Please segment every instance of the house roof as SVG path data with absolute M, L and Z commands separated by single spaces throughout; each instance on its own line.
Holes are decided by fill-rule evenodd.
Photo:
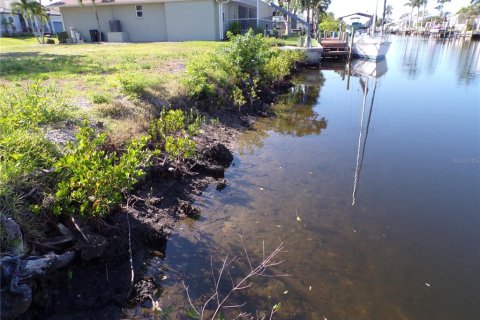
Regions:
M 362 13 L 352 13 L 354 14 L 350 14 L 345 16 L 339 17 L 339 19 L 343 19 L 349 17 L 356 16 L 360 16 L 370 18 L 374 17 L 373 16 L 368 14 Z
M 172 2 L 177 1 L 187 1 L 185 0 L 96 0 L 95 3 L 96 6 L 107 5 L 133 4 L 152 3 Z M 49 5 L 49 7 L 78 7 L 82 6 L 78 0 L 59 0 Z M 84 6 L 92 6 L 91 0 L 83 0 L 83 7 Z

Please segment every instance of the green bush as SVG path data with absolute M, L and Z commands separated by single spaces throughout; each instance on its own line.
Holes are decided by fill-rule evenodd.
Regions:
M 61 178 L 56 191 L 54 213 L 59 214 L 63 213 L 70 214 L 77 214 L 85 216 L 105 215 L 116 205 L 120 203 L 124 194 L 131 190 L 134 185 L 144 174 L 142 166 L 146 165 L 150 154 L 145 151 L 146 137 L 139 140 L 132 141 L 121 156 L 114 152 L 108 152 L 102 149 L 106 138 L 106 134 L 96 134 L 93 129 L 85 125 L 78 131 L 76 144 L 70 143 L 67 148 L 67 153 L 56 162 L 55 169 Z
M 56 34 L 58 35 L 57 36 L 59 43 L 67 43 L 68 37 L 68 33 L 66 32 L 60 32 Z
M 251 28 L 245 35 L 234 35 L 229 32 L 228 36 L 230 40 L 227 44 L 218 49 L 216 53 L 201 56 L 191 61 L 187 66 L 185 82 L 188 92 L 191 97 L 201 100 L 206 98 L 214 99 L 219 103 L 235 105 L 241 107 L 246 104 L 252 105 L 262 88 L 282 79 L 289 75 L 295 63 L 303 58 L 303 53 L 277 50 L 271 48 L 269 42 L 261 35 L 255 35 Z
M 228 32 L 229 32 L 233 35 L 240 35 L 242 31 L 242 29 L 240 23 L 236 21 L 232 21 L 234 22 L 230 23 L 229 27 L 227 31 Z
M 50 178 L 48 173 L 59 155 L 58 147 L 45 138 L 42 127 L 66 119 L 69 115 L 69 109 L 57 95 L 54 89 L 36 82 L 27 86 L 23 86 L 3 88 L 0 95 L 0 212 L 11 214 L 24 211 L 23 195 L 34 189 L 41 190 L 48 188 Z
M 109 103 L 112 101 L 112 97 L 108 94 L 104 93 L 93 93 L 91 96 L 91 101 L 96 104 L 100 104 Z
M 11 88 L 7 88 L 1 91 L 0 100 L 0 133 L 18 128 L 37 128 L 38 126 L 50 124 L 67 119 L 70 113 L 70 108 L 58 95 L 56 90 L 52 87 L 46 86 L 39 82 L 35 82 L 23 87 Z
M 120 88 L 122 92 L 128 95 L 136 98 L 140 97 L 146 93 L 146 89 L 151 83 L 146 79 L 145 79 L 143 75 L 135 73 L 127 73 L 119 76 Z
M 49 37 L 46 41 L 46 44 L 55 44 L 55 40 L 50 38 Z
M 265 65 L 263 69 L 263 75 L 266 80 L 272 82 L 277 82 L 282 80 L 290 74 L 292 69 L 295 65 L 295 63 L 304 59 L 305 53 L 304 51 L 296 50 L 278 50 L 274 50 L 272 55 Z
M 196 153 L 196 146 L 195 142 L 192 138 L 199 133 L 200 127 L 206 121 L 204 117 L 197 115 L 192 111 L 188 113 L 181 110 L 168 110 L 163 109 L 158 119 L 152 123 L 149 131 L 150 135 L 157 145 L 157 148 L 164 149 L 168 156 L 170 156 L 177 164 L 181 161 L 194 157 Z
M 43 134 L 40 130 L 23 129 L 18 129 L 9 134 L 4 134 L 0 135 L 0 212 L 12 215 L 26 211 L 23 207 L 27 205 L 24 201 L 24 195 L 33 190 L 43 190 L 48 188 L 50 180 L 49 172 L 59 154 L 56 146 L 45 138 Z

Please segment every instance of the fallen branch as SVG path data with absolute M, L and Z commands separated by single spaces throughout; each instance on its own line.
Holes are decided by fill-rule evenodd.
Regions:
M 243 235 L 240 235 L 242 247 L 247 261 L 250 268 L 250 272 L 246 276 L 235 282 L 228 269 L 232 263 L 238 261 L 238 257 L 229 258 L 227 254 L 223 260 L 221 267 L 217 270 L 218 276 L 217 276 L 213 267 L 213 260 L 211 257 L 211 269 L 214 291 L 202 305 L 199 309 L 196 308 L 191 299 L 188 288 L 183 281 L 182 283 L 187 294 L 188 301 L 191 307 L 201 320 L 206 319 L 206 314 L 209 313 L 208 318 L 212 320 L 217 319 L 222 309 L 242 308 L 246 303 L 242 303 L 231 305 L 227 305 L 228 301 L 235 292 L 249 288 L 254 284 L 249 281 L 256 277 L 271 276 L 269 277 L 284 276 L 289 275 L 267 275 L 266 271 L 270 268 L 283 263 L 283 261 L 275 261 L 276 256 L 282 252 L 284 248 L 284 244 L 282 241 L 266 258 L 263 250 L 263 256 L 261 262 L 254 266 L 245 247 L 243 239 Z M 223 297 L 220 292 L 220 284 L 224 279 L 226 274 L 228 274 L 232 287 Z M 278 310 L 279 306 L 275 305 L 271 310 L 269 319 L 272 319 L 274 313 Z M 213 300 L 215 302 L 212 310 L 207 309 Z M 241 311 L 238 317 L 243 317 L 249 315 Z

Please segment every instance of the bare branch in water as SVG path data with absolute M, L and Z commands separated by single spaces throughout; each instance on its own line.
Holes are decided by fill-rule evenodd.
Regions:
M 280 277 L 289 276 L 288 274 L 274 275 L 265 274 L 267 270 L 284 262 L 284 260 L 279 261 L 275 261 L 276 256 L 282 252 L 284 248 L 284 243 L 282 242 L 267 256 L 265 256 L 265 246 L 262 242 L 262 259 L 260 263 L 254 267 L 244 244 L 244 234 L 240 234 L 242 247 L 247 261 L 251 271 L 246 276 L 235 282 L 228 269 L 234 262 L 238 260 L 237 257 L 229 258 L 228 254 L 224 257 L 221 267 L 215 272 L 213 265 L 213 258 L 211 258 L 211 270 L 214 288 L 214 292 L 203 304 L 199 310 L 196 309 L 190 297 L 187 286 L 182 282 L 187 293 L 188 301 L 195 312 L 199 315 L 199 319 L 204 320 L 207 312 L 209 314 L 208 318 L 212 320 L 216 319 L 222 309 L 242 308 L 246 303 L 231 305 L 227 305 L 228 301 L 235 292 L 250 288 L 254 284 L 250 282 L 253 277 Z M 220 283 L 227 275 L 233 287 L 224 296 L 220 292 Z M 268 319 L 272 320 L 273 316 L 278 310 L 278 306 L 273 306 Z M 249 317 L 254 318 L 248 313 L 240 312 L 236 319 Z M 206 308 L 214 301 L 214 309 L 212 312 Z

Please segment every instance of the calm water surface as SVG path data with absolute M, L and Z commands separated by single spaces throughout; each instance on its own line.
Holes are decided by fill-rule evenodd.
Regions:
M 245 245 L 253 260 L 261 258 L 263 242 L 270 251 L 281 241 L 285 242 L 284 263 L 274 269 L 274 273 L 289 273 L 289 278 L 262 278 L 242 296 L 236 296 L 236 302 L 247 301 L 244 311 L 265 310 L 279 302 L 283 304 L 278 319 L 480 319 L 480 42 L 395 38 L 386 61 L 378 64 L 351 64 L 352 76 L 348 77 L 346 64 L 323 65 L 321 69 L 308 71 L 300 76 L 295 87 L 277 106 L 279 118 L 258 121 L 256 130 L 243 135 L 232 166 L 226 173 L 228 187 L 220 192 L 210 187 L 198 204 L 202 209 L 202 220 L 181 225 L 177 234 L 169 241 L 164 262 L 172 269 L 167 274 L 171 282 L 161 302 L 166 306 L 184 293 L 176 278 L 180 275 L 190 287 L 192 298 L 197 298 L 211 290 L 210 256 L 217 267 L 225 254 L 242 255 L 238 233 L 245 233 Z M 236 266 L 234 273 L 246 270 L 244 263 Z M 372 78 L 359 73 L 374 70 Z

